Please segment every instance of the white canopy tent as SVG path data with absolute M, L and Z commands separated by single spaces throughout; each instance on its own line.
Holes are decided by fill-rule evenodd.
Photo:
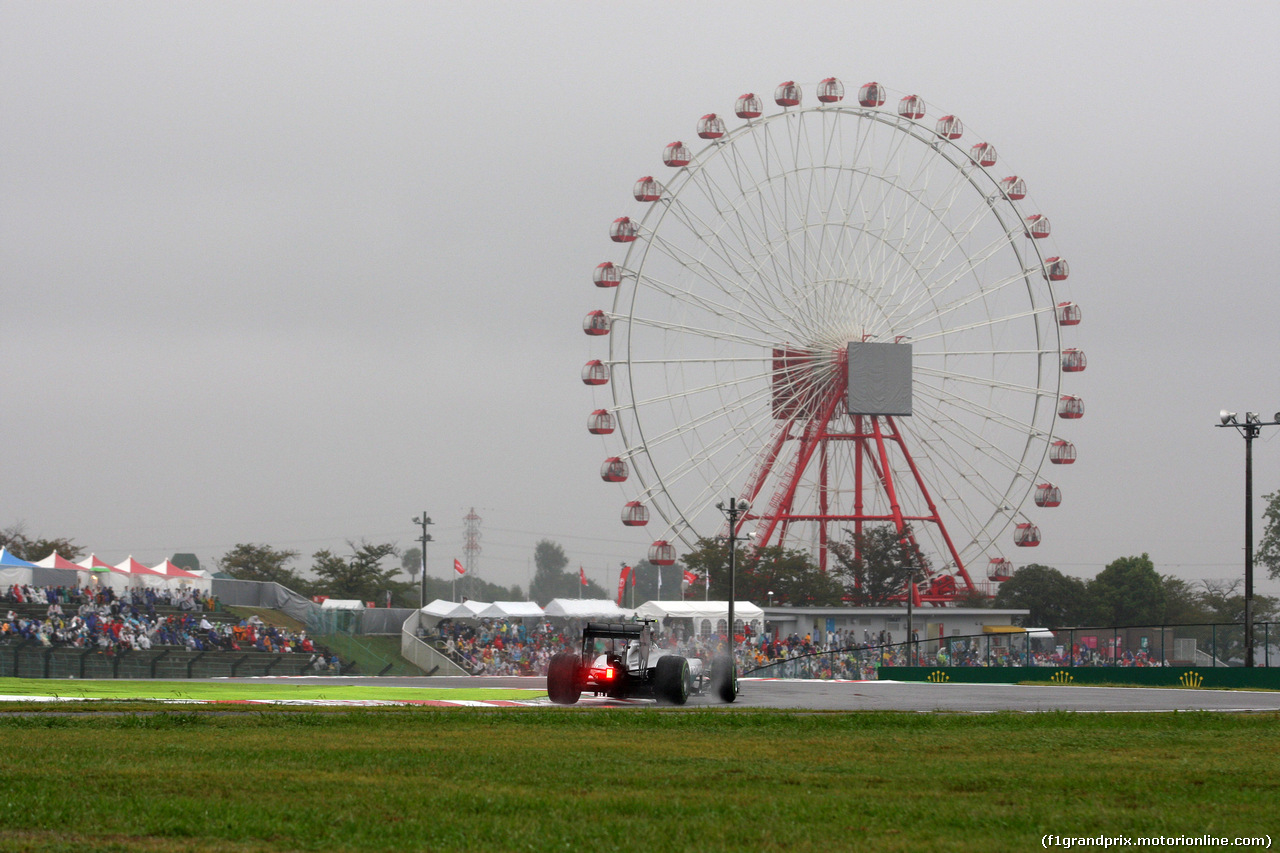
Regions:
M 666 628 L 668 619 L 691 619 L 694 635 L 703 636 L 715 633 L 719 623 L 728 621 L 728 601 L 686 601 L 674 600 L 670 601 L 650 601 L 636 607 L 637 617 L 659 619 Z M 764 611 L 759 607 L 747 601 L 735 601 L 734 606 L 735 623 L 749 624 L 754 632 L 762 632 L 764 625 Z
M 33 569 L 25 567 L 13 566 L 4 566 L 0 568 L 0 586 L 7 590 L 8 587 L 15 585 L 27 585 L 32 583 L 33 579 Z
M 612 599 L 577 599 L 559 598 L 551 600 L 544 609 L 545 616 L 552 618 L 567 618 L 620 621 L 631 618 L 636 612 L 619 607 Z
M 327 598 L 320 605 L 322 610 L 364 610 L 366 605 L 363 601 L 352 599 L 339 599 Z
M 480 618 L 519 619 L 539 619 L 543 617 L 544 613 L 543 609 L 534 602 L 495 601 L 477 614 Z
M 460 603 L 465 612 L 460 616 L 454 618 L 480 618 L 481 612 L 491 606 L 491 603 L 472 600 L 468 600 Z
M 166 576 L 147 567 L 130 555 L 127 559 L 113 567 L 114 572 L 128 576 L 128 587 L 147 587 L 155 589 L 164 589 L 169 587 Z
M 462 603 L 448 601 L 441 599 L 436 599 L 420 609 L 422 616 L 438 620 L 450 618 L 458 618 L 470 614 Z
M 0 548 L 0 583 L 6 588 L 13 585 L 27 585 L 33 583 L 33 576 L 34 564 L 16 557 L 4 548 Z
M 36 562 L 36 566 L 48 570 L 44 575 L 54 585 L 83 587 L 90 583 L 91 572 L 63 557 L 55 551 L 43 559 Z
M 76 564 L 89 573 L 90 587 L 110 588 L 117 593 L 125 591 L 129 586 L 129 574 L 120 572 L 91 553 L 90 555 Z
M 152 571 L 164 575 L 166 579 L 166 585 L 171 591 L 187 587 L 203 594 L 211 594 L 212 582 L 208 577 L 185 570 L 166 559 L 166 560 L 156 566 L 150 567 Z

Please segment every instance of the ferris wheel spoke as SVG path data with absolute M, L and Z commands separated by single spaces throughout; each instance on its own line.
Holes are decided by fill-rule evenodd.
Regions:
M 967 526 L 972 529 L 982 526 L 983 520 L 971 512 L 970 503 L 979 503 L 985 507 L 994 507 L 996 511 L 992 517 L 999 517 L 1012 509 L 1016 501 L 1010 493 L 1018 490 L 1019 483 L 1024 491 L 1034 480 L 1034 475 L 1026 467 L 999 456 L 986 455 L 982 457 L 997 467 L 991 470 L 1004 470 L 1008 478 L 1003 486 L 999 485 L 983 472 L 982 466 L 974 465 L 972 457 L 957 457 L 954 450 L 970 439 L 962 430 L 955 430 L 948 425 L 937 433 L 935 439 L 921 439 L 921 445 L 933 452 L 929 457 L 930 480 L 944 487 L 945 503 L 950 512 L 965 516 Z M 981 453 L 990 444 L 982 444 L 971 452 Z
M 956 244 L 947 240 L 935 239 L 935 231 L 939 218 L 935 212 L 932 222 L 924 218 L 932 213 L 924 204 L 908 210 L 914 215 L 904 219 L 898 227 L 913 235 L 911 243 L 899 247 L 899 251 L 889 259 L 884 278 L 891 288 L 890 295 L 901 304 L 910 306 L 913 299 L 925 300 L 933 296 L 936 290 L 926 284 L 933 273 L 931 259 L 934 244 L 940 246 L 940 251 L 951 251 Z M 913 297 L 912 293 L 919 293 L 919 297 Z M 921 223 L 916 219 L 925 219 Z
M 941 331 L 911 334 L 915 327 L 908 327 L 908 333 L 914 343 L 918 345 L 924 342 L 951 335 L 957 335 L 964 332 L 1009 325 L 1019 321 L 1052 313 L 1054 309 L 1050 306 L 1007 314 L 968 324 L 951 326 Z M 1034 351 L 1043 354 L 1047 354 L 1056 350 L 1041 349 Z M 916 356 L 920 356 L 923 350 L 916 348 Z M 935 354 L 944 355 L 950 351 L 942 351 Z
M 776 321 L 767 316 L 757 313 L 748 314 L 740 307 L 705 296 L 701 291 L 695 293 L 692 289 L 682 288 L 667 280 L 646 275 L 637 282 L 637 287 L 652 291 L 667 298 L 671 301 L 687 307 L 705 312 L 709 316 L 719 318 L 733 318 L 734 324 L 744 324 L 749 326 L 761 335 L 773 339 L 778 333 Z M 718 287 L 713 289 L 714 293 L 724 295 L 728 292 Z
M 711 276 L 703 276 L 703 280 L 714 284 L 724 295 L 734 295 L 749 301 L 759 313 L 758 316 L 776 316 L 779 310 L 777 305 L 768 302 L 762 303 L 758 291 L 753 289 L 733 288 L 726 285 L 728 281 L 741 282 L 741 272 L 735 265 L 735 260 L 713 252 L 729 270 L 729 274 L 717 273 Z M 695 267 L 704 271 L 710 271 L 710 267 L 702 260 L 694 257 L 691 251 L 669 240 L 659 237 L 655 234 L 650 239 L 650 245 L 664 254 L 676 263 L 686 268 Z M 727 253 L 741 254 L 727 246 L 722 246 Z M 749 264 L 750 258 L 740 257 L 736 260 Z M 695 235 L 697 229 L 686 224 Z M 677 210 L 674 205 L 668 210 Z
M 687 433 L 718 422 L 734 412 L 748 413 L 759 410 L 760 398 L 752 394 L 731 405 L 727 404 L 709 409 L 695 417 L 682 422 L 664 432 L 648 437 L 641 447 L 655 450 Z M 627 453 L 632 453 L 634 449 L 629 449 Z
M 734 334 L 720 329 L 695 327 L 690 325 L 667 322 L 651 318 L 631 317 L 628 324 L 633 328 L 643 327 L 648 329 L 673 332 L 705 340 L 761 347 L 768 347 L 776 342 L 776 337 L 749 337 L 743 334 Z M 718 358 L 700 359 L 708 362 L 718 360 Z M 748 359 L 758 361 L 760 357 Z
M 1030 395 L 1034 397 L 1053 398 L 1057 396 L 1053 391 L 1035 386 L 1030 386 L 1000 381 L 992 378 L 966 375 L 948 371 L 935 369 L 916 364 L 914 370 L 917 376 L 932 376 L 950 382 L 971 384 L 986 389 L 996 389 Z
M 706 426 L 722 422 L 726 416 L 738 410 L 749 411 L 755 401 L 745 399 L 733 406 L 724 406 L 704 412 L 677 425 L 662 433 L 644 436 L 643 441 L 628 446 L 618 454 L 620 458 L 629 460 L 643 455 L 651 458 L 662 451 L 665 446 L 677 442 L 682 442 Z M 737 436 L 728 432 L 718 432 L 716 442 L 728 442 L 734 440 Z
M 700 386 L 680 389 L 676 391 L 648 397 L 641 399 L 632 399 L 632 406 L 638 409 L 660 403 L 667 403 L 687 397 L 715 391 L 722 391 L 729 387 L 736 385 L 756 384 L 763 374 L 758 374 L 753 376 L 740 376 L 727 381 L 719 380 L 710 384 L 704 384 Z M 665 362 L 656 359 L 653 364 L 664 364 Z
M 948 302 L 943 302 L 936 298 L 929 302 L 923 301 L 913 307 L 911 314 L 903 313 L 905 327 L 909 335 L 926 323 L 935 323 L 952 315 L 956 312 L 982 302 L 989 302 L 1011 286 L 1025 287 L 1027 283 L 1025 273 L 1018 271 L 990 283 L 976 288 L 971 292 L 963 294 Z M 960 283 L 958 277 L 939 288 L 938 295 L 942 296 L 942 291 Z M 1026 315 L 1037 315 L 1045 313 L 1045 309 L 1037 309 L 1018 313 Z M 988 322 L 973 324 L 975 328 L 994 326 L 994 319 Z
M 972 415 L 1009 430 L 1014 434 L 1022 434 L 1047 435 L 1049 431 L 1036 428 L 1034 424 L 1021 421 L 989 406 L 967 398 L 951 395 L 945 395 L 938 388 L 936 401 L 938 411 L 944 411 L 949 408 Z
M 754 458 L 740 434 L 731 432 L 718 434 L 714 440 L 691 449 L 673 462 L 667 472 L 657 475 L 667 489 L 683 484 L 686 479 L 720 482 L 722 472 L 739 475 L 750 465 Z M 716 472 L 716 476 L 708 477 L 708 470 Z M 690 437 L 687 430 L 680 434 L 686 438 Z
M 845 201 L 839 205 L 841 214 L 840 219 L 848 227 L 841 230 L 836 249 L 836 258 L 840 261 L 839 274 L 846 278 L 851 277 L 850 264 L 856 264 L 855 269 L 860 267 L 865 253 L 861 251 L 861 243 L 868 235 L 880 229 L 875 228 L 876 216 L 887 202 L 888 196 L 882 193 L 879 200 L 871 199 L 872 207 L 868 207 L 867 190 L 881 187 L 886 182 L 865 164 L 872 138 L 882 128 L 878 122 L 872 121 L 859 124 L 849 155 L 849 162 L 853 165 L 841 172 L 849 178 Z M 852 242 L 846 245 L 844 241 L 850 229 L 854 236 Z M 898 139 L 891 151 L 896 151 L 905 140 Z M 853 215 L 853 211 L 861 211 L 861 220 Z M 863 180 L 853 180 L 854 176 L 861 176 Z M 839 202 L 839 198 L 833 193 L 833 199 Z
M 944 407 L 935 399 L 932 406 L 926 403 L 925 409 L 931 408 L 936 416 L 932 421 L 932 433 L 940 438 L 939 446 L 949 446 L 954 454 L 952 466 L 961 471 L 975 467 L 972 454 L 977 453 L 993 460 L 1008 473 L 1021 476 L 1035 476 L 1025 463 L 1022 456 L 1016 456 L 1008 450 L 993 443 L 992 438 L 978 431 L 961 419 L 947 416 Z M 1035 428 L 1025 423 L 1022 430 L 1012 430 L 1013 434 L 1023 437 L 1029 434 Z M 965 452 L 961 454 L 958 448 L 964 448 Z

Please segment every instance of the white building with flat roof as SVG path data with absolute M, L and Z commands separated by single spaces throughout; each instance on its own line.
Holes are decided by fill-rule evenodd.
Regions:
M 857 643 L 879 638 L 883 630 L 887 642 L 906 641 L 907 609 L 905 605 L 878 607 L 796 607 L 763 605 L 765 629 L 767 636 L 784 638 L 794 633 L 802 637 L 808 634 L 817 642 L 824 642 L 827 634 L 837 632 Z M 1018 618 L 1029 616 L 1029 610 L 923 606 L 913 608 L 912 623 L 918 638 L 924 640 L 989 633 L 988 627 L 1010 627 Z

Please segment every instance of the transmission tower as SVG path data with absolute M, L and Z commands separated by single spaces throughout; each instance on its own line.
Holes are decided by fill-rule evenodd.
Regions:
M 482 550 L 480 545 L 481 535 L 480 530 L 481 518 L 472 506 L 469 513 L 464 518 L 464 540 L 463 549 L 467 581 L 474 583 L 479 582 L 478 567 L 478 558 Z

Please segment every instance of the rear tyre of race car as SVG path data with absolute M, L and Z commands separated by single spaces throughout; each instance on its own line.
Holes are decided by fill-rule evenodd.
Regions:
M 547 689 L 550 700 L 555 704 L 570 705 L 574 704 L 580 699 L 581 687 L 578 676 L 579 660 L 576 654 L 567 651 L 558 653 L 550 660 L 547 677 Z
M 723 702 L 731 703 L 735 700 L 738 693 L 738 682 L 736 664 L 730 654 L 719 654 L 712 661 L 712 684 L 714 692 Z
M 672 655 L 662 656 L 657 662 L 655 674 L 655 692 L 659 700 L 677 705 L 684 705 L 687 701 L 690 678 L 688 661 L 683 657 Z

